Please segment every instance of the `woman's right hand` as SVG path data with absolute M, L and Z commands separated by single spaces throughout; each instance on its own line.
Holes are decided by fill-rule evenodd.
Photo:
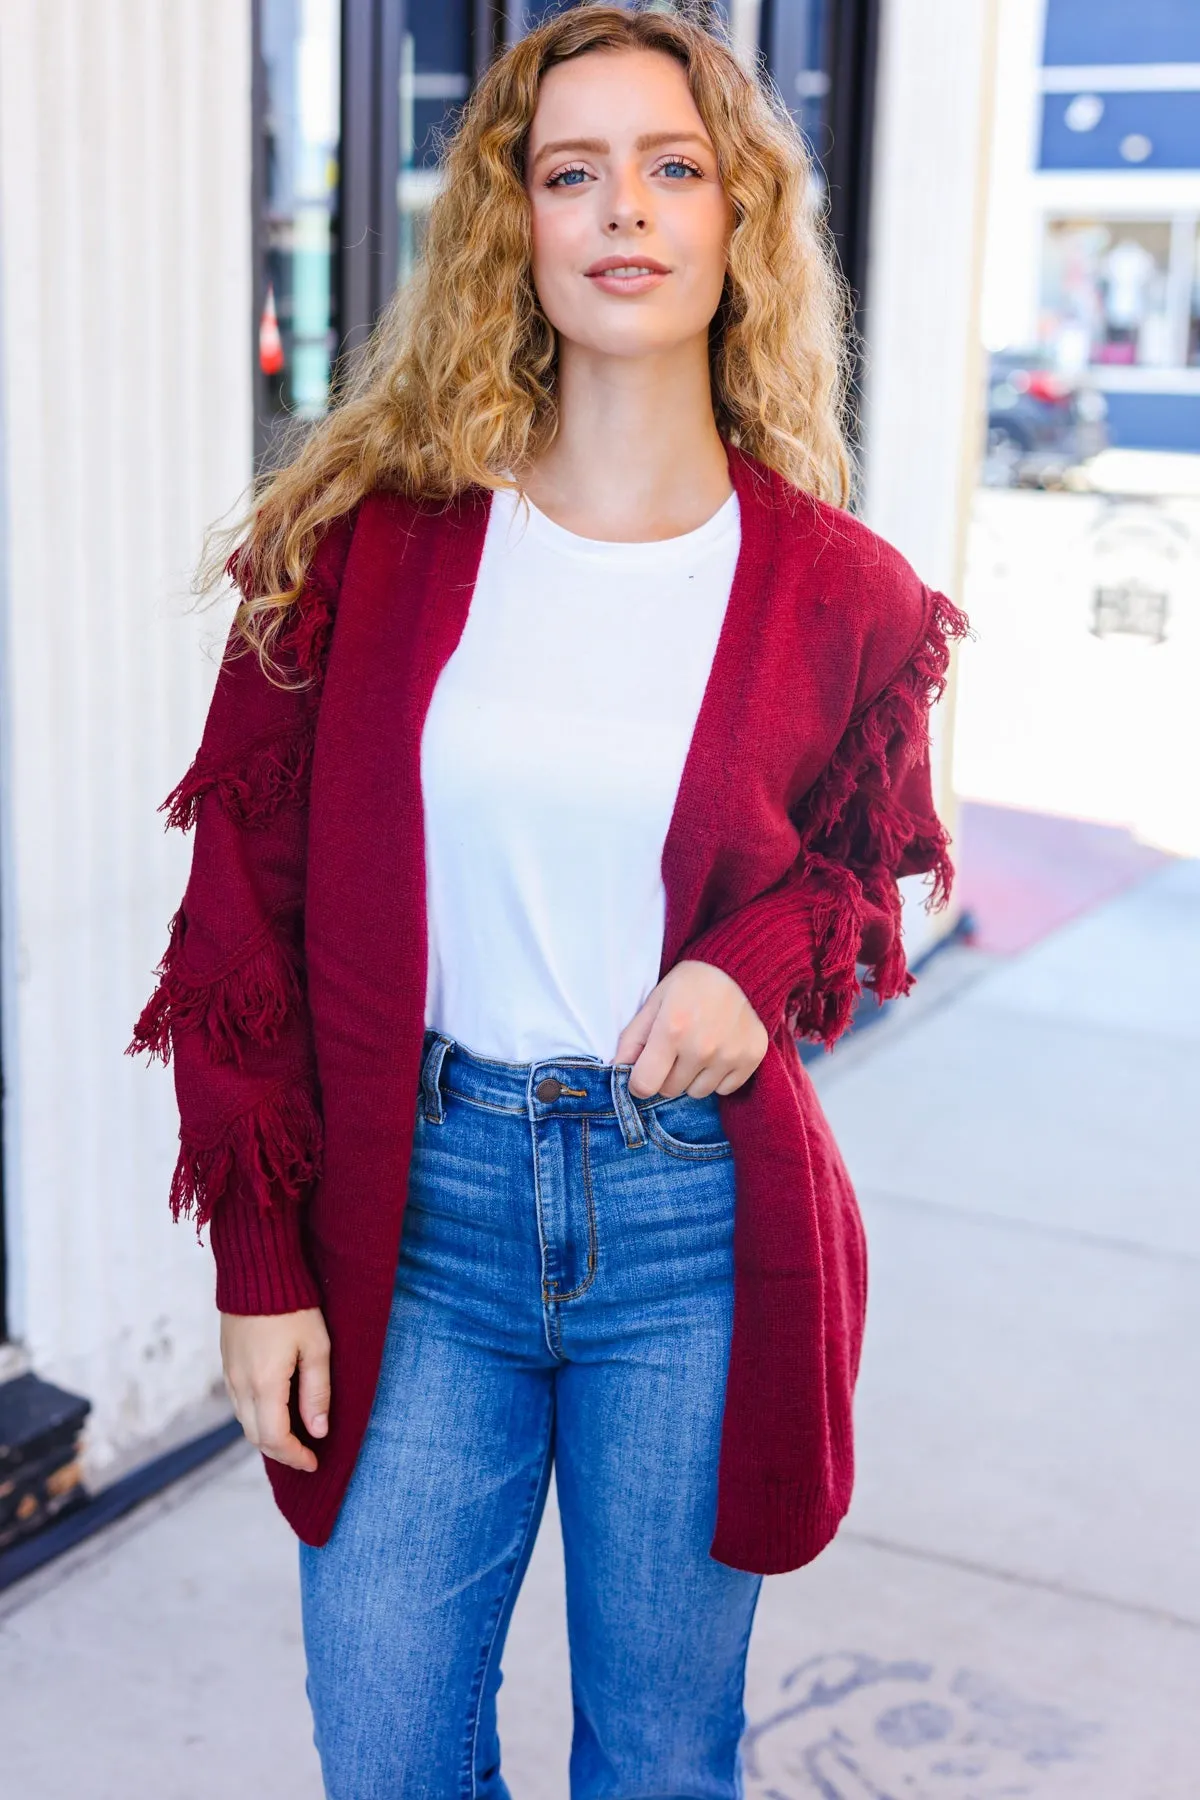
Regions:
M 330 1400 L 330 1341 L 321 1309 L 309 1308 L 284 1314 L 259 1316 L 220 1314 L 220 1345 L 226 1388 L 246 1437 L 265 1455 L 297 1469 L 312 1472 L 319 1466 L 315 1452 L 299 1440 L 291 1429 L 289 1402 L 292 1374 L 299 1365 L 299 1412 L 305 1427 L 314 1438 L 327 1435 Z

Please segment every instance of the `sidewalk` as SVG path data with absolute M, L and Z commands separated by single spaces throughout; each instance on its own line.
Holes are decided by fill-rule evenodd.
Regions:
M 1200 863 L 1174 863 L 1010 961 L 947 950 L 910 1001 L 812 1069 L 860 1190 L 872 1252 L 872 1299 L 859 1405 L 860 1470 L 853 1513 L 833 1547 L 809 1569 L 765 1581 L 749 1658 L 746 1800 L 1194 1800 L 1194 1698 L 1200 1690 L 1200 1554 L 1195 1497 L 1200 1476 L 1194 1397 L 1200 1382 L 1200 1215 L 1195 1132 L 1200 1073 Z M 273 1508 L 257 1457 L 240 1445 L 182 1486 L 0 1600 L 0 1723 L 5 1791 L 29 1800 L 321 1800 L 304 1692 L 292 1535 Z M 561 1567 L 553 1493 L 511 1630 L 500 1703 L 506 1777 L 516 1800 L 566 1800 L 570 1715 Z

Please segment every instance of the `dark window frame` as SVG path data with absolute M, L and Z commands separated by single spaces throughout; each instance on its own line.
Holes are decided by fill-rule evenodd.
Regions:
M 259 298 L 265 249 L 263 224 L 266 190 L 266 161 L 263 142 L 266 93 L 261 12 L 261 0 L 254 0 L 251 9 L 251 164 L 250 175 L 251 227 L 251 297 L 248 346 L 251 363 L 254 433 L 253 450 L 256 471 L 268 459 L 272 440 L 266 386 L 259 359 Z
M 335 302 L 339 337 L 331 385 L 344 378 L 347 357 L 363 344 L 394 288 L 398 248 L 398 219 L 395 199 L 399 162 L 399 68 L 405 9 L 404 0 L 342 0 L 337 212 L 335 222 Z M 265 112 L 267 103 L 260 0 L 251 6 L 251 265 L 253 270 L 250 345 L 253 391 L 255 469 L 268 468 L 287 423 L 274 419 L 258 354 L 259 312 L 266 242 L 263 224 L 266 199 Z
M 394 290 L 399 248 L 399 226 L 396 193 L 399 170 L 399 84 L 401 45 L 405 22 L 404 0 L 343 0 L 339 238 L 337 247 L 340 299 L 341 359 L 362 345 Z
M 861 375 L 857 341 L 865 335 L 868 305 L 872 172 L 882 0 L 827 0 L 821 33 L 823 73 L 829 79 L 818 142 L 813 145 L 826 185 L 826 220 L 843 276 L 850 291 L 855 342 L 849 426 L 857 434 Z M 763 0 L 760 22 L 760 44 L 766 65 L 799 122 L 799 111 L 789 91 L 795 71 L 781 66 L 787 28 L 780 10 L 789 0 Z

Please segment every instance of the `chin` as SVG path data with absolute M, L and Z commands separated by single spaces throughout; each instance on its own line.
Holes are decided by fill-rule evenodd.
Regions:
M 626 359 L 665 354 L 682 347 L 696 336 L 695 329 L 666 328 L 660 323 L 657 329 L 653 327 L 650 320 L 630 318 L 621 328 L 610 327 L 572 336 L 569 341 L 593 355 Z

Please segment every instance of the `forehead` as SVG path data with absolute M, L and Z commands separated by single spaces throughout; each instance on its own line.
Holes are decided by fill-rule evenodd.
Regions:
M 535 113 L 530 127 L 529 144 L 532 151 L 549 138 L 570 134 L 602 137 L 612 141 L 654 130 L 685 129 L 709 137 L 690 90 L 684 66 L 674 57 L 658 50 L 635 49 L 615 51 L 590 51 L 550 68 L 542 78 Z

